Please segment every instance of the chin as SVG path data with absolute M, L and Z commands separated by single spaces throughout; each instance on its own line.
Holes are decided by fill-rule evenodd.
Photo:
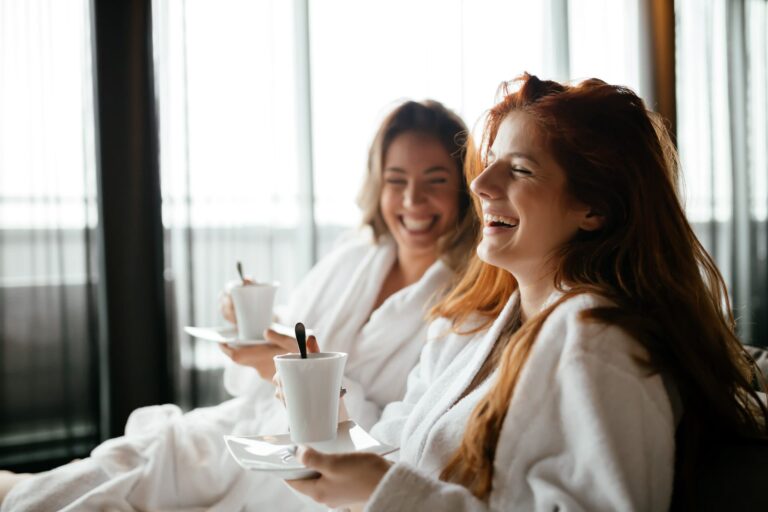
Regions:
M 507 270 L 508 262 L 508 257 L 504 254 L 500 254 L 500 252 L 494 248 L 486 247 L 482 241 L 476 251 L 478 258 L 485 263 L 501 269 Z
M 397 242 L 401 247 L 411 251 L 424 252 L 433 252 L 437 251 L 437 240 L 424 241 L 420 241 L 410 240 L 406 238 L 402 237 Z

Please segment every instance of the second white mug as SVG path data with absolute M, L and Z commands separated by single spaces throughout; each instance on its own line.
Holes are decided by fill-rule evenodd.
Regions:
M 303 360 L 299 354 L 286 354 L 273 357 L 282 385 L 282 392 L 286 404 L 291 440 L 296 443 L 312 443 L 330 441 L 336 438 L 338 423 L 339 397 L 347 354 L 340 352 L 307 353 L 307 358 Z
M 278 285 L 273 284 L 253 283 L 254 284 L 239 285 L 232 287 L 230 291 L 237 319 L 238 339 L 243 340 L 263 340 L 263 332 L 270 327 L 273 319 L 273 312 L 274 300 Z

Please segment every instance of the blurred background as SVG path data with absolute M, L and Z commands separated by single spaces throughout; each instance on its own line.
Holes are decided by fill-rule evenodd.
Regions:
M 629 86 L 669 120 L 681 154 L 687 214 L 727 280 L 744 342 L 768 345 L 768 0 L 0 0 L 0 468 L 37 470 L 84 455 L 101 440 L 121 433 L 127 414 L 137 406 L 174 401 L 189 409 L 226 399 L 220 380 L 224 357 L 212 343 L 187 337 L 183 325 L 219 326 L 218 295 L 239 260 L 256 279 L 280 281 L 279 303 L 342 232 L 359 224 L 355 197 L 365 171 L 368 145 L 382 117 L 401 99 L 435 98 L 456 111 L 479 133 L 483 112 L 493 104 L 499 84 L 525 71 L 563 81 L 595 77 Z

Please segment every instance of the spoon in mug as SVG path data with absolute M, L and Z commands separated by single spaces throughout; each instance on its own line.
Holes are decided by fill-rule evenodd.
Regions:
M 237 271 L 241 280 L 243 285 L 247 285 L 247 282 L 243 274 L 241 261 L 237 261 Z
M 295 324 L 295 332 L 297 341 L 302 359 L 307 359 L 306 335 L 305 328 L 303 324 L 300 322 Z

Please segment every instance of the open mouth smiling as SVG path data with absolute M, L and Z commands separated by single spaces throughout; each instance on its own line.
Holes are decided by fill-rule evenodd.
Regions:
M 484 216 L 484 223 L 486 227 L 511 228 L 516 228 L 519 223 L 519 219 L 518 219 L 485 213 Z
M 398 218 L 401 224 L 408 232 L 415 233 L 422 233 L 427 232 L 432 229 L 437 222 L 439 217 L 436 215 L 425 218 L 414 218 L 401 215 Z

